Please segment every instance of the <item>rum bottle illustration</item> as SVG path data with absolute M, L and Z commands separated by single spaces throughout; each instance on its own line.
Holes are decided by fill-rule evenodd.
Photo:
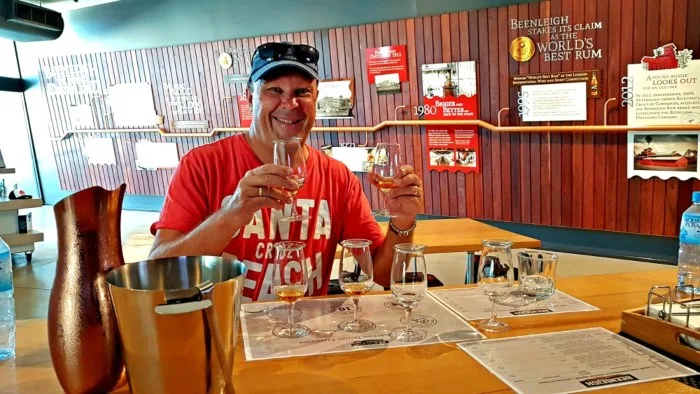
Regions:
M 593 72 L 592 75 L 590 89 L 591 87 L 591 96 L 595 97 L 599 96 L 599 85 L 596 72 Z

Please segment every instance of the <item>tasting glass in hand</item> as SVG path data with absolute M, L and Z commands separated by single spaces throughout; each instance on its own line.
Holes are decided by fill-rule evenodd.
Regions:
M 397 178 L 400 174 L 401 162 L 401 156 L 400 145 L 396 143 L 380 143 L 376 145 L 374 161 L 372 168 L 372 172 L 376 174 L 376 178 L 371 178 L 374 185 L 382 192 L 384 196 L 382 209 L 373 213 L 378 216 L 387 217 L 396 217 L 387 210 L 387 194 L 394 188 L 398 187 Z
M 511 252 L 512 241 L 504 240 L 484 240 L 482 243 L 482 252 L 479 263 L 478 272 L 478 286 L 489 298 L 492 304 L 492 311 L 490 319 L 479 322 L 478 326 L 484 330 L 490 332 L 504 332 L 509 330 L 510 328 L 507 324 L 496 319 L 496 303 L 502 298 L 506 298 L 513 289 L 513 270 Z
M 286 338 L 298 338 L 303 337 L 309 334 L 310 329 L 303 325 L 294 323 L 294 306 L 295 302 L 304 296 L 307 290 L 307 270 L 304 261 L 304 248 L 305 244 L 301 242 L 285 241 L 274 244 L 276 255 L 273 263 L 272 280 L 273 289 L 277 297 L 287 303 L 288 323 L 278 326 L 273 330 L 273 334 L 279 337 Z
M 558 259 L 557 254 L 539 251 L 525 251 L 517 253 L 519 274 L 519 288 L 520 292 L 527 296 L 534 297 L 539 301 L 551 297 L 555 291 L 556 270 Z
M 304 153 L 300 138 L 295 137 L 289 140 L 278 140 L 274 141 L 273 152 L 273 156 L 274 164 L 285 166 L 292 169 L 292 173 L 289 178 L 295 181 L 299 185 L 299 189 L 295 190 L 286 190 L 291 194 L 293 199 L 291 205 L 291 215 L 282 217 L 281 221 L 302 221 L 308 219 L 309 216 L 297 214 L 296 197 L 298 192 L 304 184 L 306 175 L 306 167 Z
M 426 338 L 427 334 L 424 330 L 411 327 L 412 312 L 427 293 L 427 272 L 423 252 L 426 246 L 414 244 L 398 244 L 394 246 L 394 256 L 391 273 L 391 290 L 398 303 L 405 308 L 406 313 L 405 320 L 405 327 L 397 328 L 390 332 L 390 336 L 393 340 L 407 342 L 415 342 L 420 341 Z
M 370 250 L 371 241 L 362 239 L 350 239 L 341 242 L 342 248 L 339 269 L 339 283 L 341 288 L 347 295 L 352 297 L 354 304 L 353 320 L 343 322 L 338 326 L 342 331 L 357 333 L 372 331 L 376 326 L 373 322 L 363 319 L 358 319 L 359 307 L 359 300 L 360 296 L 369 291 L 374 285 L 373 276 L 373 265 Z

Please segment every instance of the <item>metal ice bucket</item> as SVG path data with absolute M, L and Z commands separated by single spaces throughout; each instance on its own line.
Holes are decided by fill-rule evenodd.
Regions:
M 156 394 L 163 393 L 233 393 L 233 362 L 243 279 L 246 269 L 242 262 L 218 257 L 205 256 L 166 258 L 127 264 L 109 271 L 107 278 L 120 332 L 129 384 L 132 393 Z

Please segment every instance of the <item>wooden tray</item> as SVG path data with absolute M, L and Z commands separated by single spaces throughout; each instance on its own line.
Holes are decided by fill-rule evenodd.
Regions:
M 699 351 L 688 345 L 681 343 L 680 335 L 684 334 L 700 343 L 700 331 L 677 324 L 646 316 L 646 307 L 629 310 L 622 312 L 621 321 L 621 331 L 648 344 L 681 358 L 696 365 L 700 365 L 700 351 Z

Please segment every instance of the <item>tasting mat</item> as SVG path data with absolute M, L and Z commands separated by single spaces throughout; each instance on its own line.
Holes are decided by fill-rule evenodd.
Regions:
M 352 319 L 353 307 L 351 299 L 347 297 L 312 299 L 302 299 L 295 304 L 295 322 L 306 325 L 312 332 L 306 337 L 293 339 L 281 338 L 272 334 L 273 327 L 287 321 L 287 306 L 282 302 L 268 303 L 268 311 L 260 311 L 259 307 L 248 309 L 256 312 L 247 312 L 244 304 L 241 313 L 241 319 L 245 354 L 248 361 L 367 350 L 371 349 L 401 347 L 446 342 L 456 342 L 485 339 L 483 335 L 456 314 L 427 294 L 413 312 L 412 319 L 413 327 L 424 330 L 427 334 L 426 339 L 412 343 L 393 341 L 389 335 L 390 331 L 405 324 L 405 312 L 392 295 L 365 295 L 360 298 L 360 312 L 358 317 L 372 321 L 375 325 L 374 330 L 364 333 L 348 333 L 337 328 L 341 322 Z
M 491 302 L 481 289 L 474 287 L 468 288 L 429 290 L 430 294 L 438 300 L 463 318 L 469 321 L 487 319 L 491 317 Z M 597 311 L 597 308 L 565 293 L 556 290 L 554 295 L 548 299 L 518 308 L 496 305 L 498 317 L 512 317 L 574 312 Z

